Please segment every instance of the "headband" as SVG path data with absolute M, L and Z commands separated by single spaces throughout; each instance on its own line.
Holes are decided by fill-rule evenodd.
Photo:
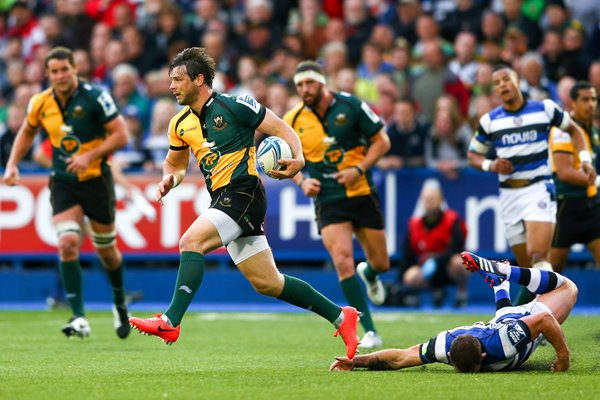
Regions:
M 314 70 L 304 70 L 306 71 L 299 72 L 294 75 L 294 84 L 297 85 L 302 81 L 307 79 L 311 79 L 320 83 L 324 85 L 326 84 L 326 80 L 324 75 Z

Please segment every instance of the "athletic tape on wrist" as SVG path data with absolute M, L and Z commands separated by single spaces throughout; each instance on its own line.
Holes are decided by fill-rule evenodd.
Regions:
M 491 165 L 493 161 L 493 160 L 488 159 L 484 159 L 481 165 L 481 169 L 484 171 L 490 171 Z

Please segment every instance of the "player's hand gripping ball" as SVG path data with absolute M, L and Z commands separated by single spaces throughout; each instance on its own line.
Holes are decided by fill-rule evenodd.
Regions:
M 286 167 L 277 163 L 279 160 L 292 158 L 292 151 L 288 144 L 282 139 L 276 136 L 269 136 L 260 143 L 257 152 L 257 161 L 261 170 L 267 174 L 271 171 L 275 170 L 276 171 Z

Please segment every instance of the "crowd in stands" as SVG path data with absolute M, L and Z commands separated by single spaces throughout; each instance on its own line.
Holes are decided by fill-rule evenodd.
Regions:
M 215 59 L 219 70 L 214 89 L 237 95 L 250 93 L 280 116 L 298 102 L 292 79 L 295 66 L 304 59 L 317 59 L 323 64 L 330 88 L 354 93 L 369 103 L 384 120 L 392 140 L 392 151 L 378 164 L 381 169 L 425 166 L 435 168 L 452 180 L 466 164 L 466 149 L 479 117 L 500 103 L 492 92 L 491 67 L 498 62 L 510 63 L 520 74 L 522 90 L 532 99 L 552 98 L 568 110 L 568 91 L 576 80 L 589 80 L 600 91 L 600 2 L 561 0 L 186 0 L 91 0 L 21 0 L 4 2 L 0 14 L 0 160 L 3 167 L 30 96 L 46 86 L 43 59 L 52 46 L 63 45 L 74 49 L 80 77 L 110 89 L 128 122 L 132 135 L 129 145 L 117 156 L 127 168 L 158 172 L 167 146 L 164 135 L 170 117 L 178 108 L 169 89 L 167 60 L 187 46 L 204 46 Z

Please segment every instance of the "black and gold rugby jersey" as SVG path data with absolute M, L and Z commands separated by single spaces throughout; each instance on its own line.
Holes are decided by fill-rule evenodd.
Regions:
M 87 82 L 79 81 L 78 87 L 63 108 L 50 87 L 31 98 L 27 110 L 27 123 L 34 128 L 43 127 L 48 134 L 52 147 L 52 175 L 56 178 L 69 180 L 82 181 L 98 177 L 105 173 L 110 173 L 106 157 L 92 161 L 87 169 L 77 174 L 66 172 L 66 160 L 71 156 L 83 153 L 102 144 L 108 138 L 104 125 L 118 116 L 119 112 L 114 100 L 109 93 Z
M 316 203 L 333 201 L 351 197 L 369 195 L 375 191 L 369 170 L 351 186 L 339 185 L 333 176 L 336 172 L 359 164 L 365 157 L 369 143 L 369 139 L 381 130 L 383 124 L 380 119 L 365 102 L 350 94 L 344 92 L 334 93 L 334 100 L 327 110 L 323 119 L 309 107 L 301 103 L 284 115 L 284 121 L 291 125 L 298 135 L 301 141 L 307 169 L 310 176 L 317 179 L 321 182 L 321 190 L 316 199 Z
M 597 195 L 597 187 L 593 184 L 586 187 L 571 184 L 560 180 L 556 173 L 556 166 L 552 162 L 553 175 L 556 187 L 557 198 L 578 198 L 593 197 Z M 573 167 L 576 169 L 581 169 L 581 162 L 572 142 L 571 136 L 567 133 L 553 126 L 550 133 L 550 149 L 553 154 L 557 152 L 568 153 L 572 155 L 574 163 Z M 588 127 L 576 120 L 586 134 L 583 135 L 587 147 L 590 151 L 594 166 L 600 147 L 600 133 L 598 129 L 592 126 Z
M 207 189 L 211 192 L 227 185 L 236 178 L 249 175 L 259 177 L 256 168 L 256 150 L 254 146 L 254 133 L 265 117 L 266 109 L 251 96 L 247 95 L 237 97 L 214 92 L 205 104 L 199 114 L 187 106 L 171 119 L 169 127 L 170 150 L 184 150 L 191 149 L 206 180 Z

